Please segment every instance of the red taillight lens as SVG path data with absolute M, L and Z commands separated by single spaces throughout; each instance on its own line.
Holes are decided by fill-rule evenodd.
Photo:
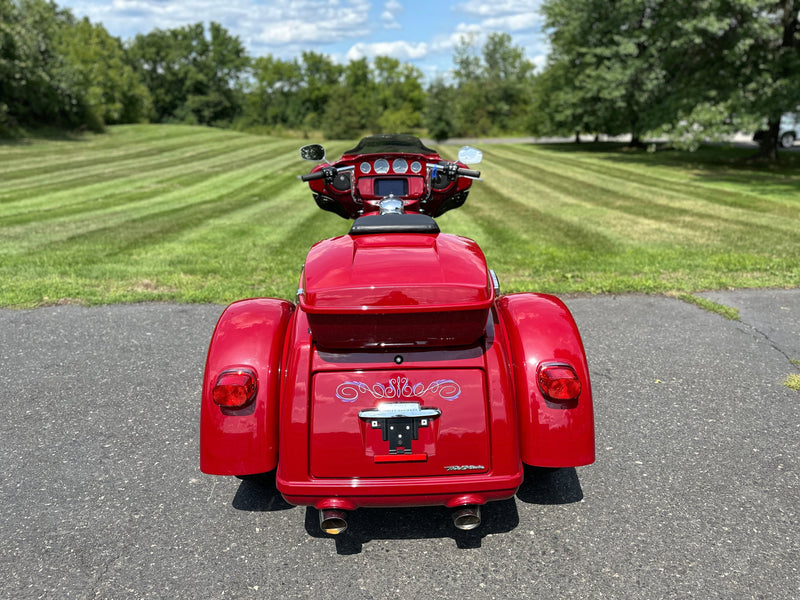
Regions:
M 240 408 L 246 405 L 255 397 L 257 390 L 257 380 L 254 372 L 248 369 L 238 369 L 224 372 L 218 377 L 213 389 L 212 395 L 214 403 L 222 407 L 231 408 Z
M 568 402 L 576 400 L 580 396 L 581 390 L 581 383 L 575 371 L 571 366 L 564 364 L 551 364 L 542 364 L 538 370 L 538 385 L 541 392 L 546 398 L 555 402 Z

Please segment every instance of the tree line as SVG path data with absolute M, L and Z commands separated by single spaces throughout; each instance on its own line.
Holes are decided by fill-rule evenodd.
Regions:
M 735 132 L 767 128 L 761 140 L 761 152 L 775 159 L 781 114 L 800 111 L 800 0 L 546 0 L 542 7 L 552 47 L 545 70 L 537 77 L 535 110 L 543 117 L 535 122 L 536 131 L 598 131 L 609 134 L 631 133 L 635 144 L 646 134 L 659 133 L 692 146 L 701 140 Z
M 536 135 L 631 134 L 635 145 L 648 135 L 661 134 L 688 145 L 737 130 L 750 130 L 767 125 L 762 147 L 765 154 L 775 154 L 781 114 L 796 110 L 800 104 L 800 0 L 544 0 L 542 7 L 551 49 L 546 65 L 539 73 L 508 34 L 492 33 L 482 45 L 467 36 L 454 48 L 452 73 L 428 83 L 419 68 L 387 56 L 336 63 L 329 56 L 310 51 L 290 60 L 269 56 L 249 57 L 241 41 L 216 22 L 153 31 L 123 42 L 86 18 L 79 20 L 50 0 L 0 0 L 0 131 L 18 126 L 43 125 L 100 131 L 108 124 L 150 121 L 187 123 L 268 131 L 321 132 L 328 138 L 353 138 L 364 132 L 426 132 L 434 138 L 531 133 Z
M 76 19 L 70 11 L 46 0 L 0 0 L 0 127 L 43 125 L 101 131 L 105 125 L 148 121 L 184 123 L 266 130 L 320 131 L 329 138 L 352 138 L 363 132 L 418 131 L 427 129 L 440 139 L 455 135 L 485 135 L 490 133 L 527 130 L 527 105 L 531 97 L 532 67 L 521 48 L 516 47 L 508 34 L 491 34 L 482 49 L 466 38 L 456 52 L 455 86 L 438 81 L 426 89 L 423 73 L 416 67 L 389 56 L 379 56 L 370 62 L 365 58 L 339 65 L 326 55 L 310 51 L 290 61 L 271 56 L 249 57 L 241 41 L 217 23 L 189 25 L 171 29 L 157 29 L 124 42 L 110 35 L 102 25 Z

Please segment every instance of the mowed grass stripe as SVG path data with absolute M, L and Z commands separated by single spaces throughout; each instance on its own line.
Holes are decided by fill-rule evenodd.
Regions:
M 190 161 L 168 168 L 155 170 L 147 168 L 133 174 L 126 167 L 107 181 L 54 192 L 43 192 L 23 201 L 0 207 L 0 223 L 9 225 L 40 221 L 48 218 L 50 212 L 66 217 L 73 213 L 88 211 L 99 214 L 114 210 L 120 203 L 132 203 L 136 200 L 149 201 L 162 194 L 175 192 L 180 193 L 218 174 L 234 173 L 251 167 L 260 168 L 266 176 L 291 160 L 286 146 L 266 146 L 255 148 L 246 148 L 237 153 L 228 153 L 221 157 L 200 161 Z
M 113 159 L 98 154 L 85 160 L 86 166 L 49 170 L 40 169 L 36 174 L 7 182 L 0 194 L 0 203 L 6 204 L 33 194 L 40 194 L 82 186 L 89 182 L 101 182 L 116 177 L 121 173 L 142 172 L 148 170 L 155 173 L 188 163 L 215 160 L 227 154 L 234 154 L 241 156 L 242 151 L 257 146 L 257 140 L 240 139 L 236 138 L 214 143 L 212 138 L 205 144 L 186 143 L 166 151 L 159 146 L 155 151 L 130 154 Z
M 265 177 L 271 176 L 282 163 L 288 161 L 284 152 L 277 156 L 252 154 L 245 160 L 238 161 L 234 169 L 226 169 L 219 173 L 219 169 L 209 168 L 188 174 L 175 170 L 162 180 L 145 178 L 134 181 L 128 179 L 116 187 L 103 189 L 100 195 L 94 187 L 72 192 L 69 203 L 64 201 L 48 209 L 46 203 L 35 210 L 21 210 L 15 215 L 0 218 L 0 223 L 8 226 L 8 234 L 16 237 L 25 236 L 27 231 L 40 228 L 47 220 L 61 225 L 79 222 L 91 222 L 102 216 L 114 215 L 121 212 L 132 213 L 143 209 L 148 210 L 150 205 L 163 203 L 164 198 L 190 196 L 197 190 L 202 193 L 207 182 L 214 176 L 224 176 L 233 181 L 237 177 L 236 173 L 245 172 L 248 182 L 258 179 L 259 173 Z
M 148 125 L 122 125 L 110 127 L 104 134 L 85 134 L 76 139 L 62 140 L 37 139 L 0 143 L 0 158 L 4 165 L 14 162 L 26 169 L 44 157 L 56 164 L 63 160 L 72 160 L 74 156 L 81 156 L 83 152 L 94 153 L 100 152 L 108 156 L 120 156 L 150 148 L 161 147 L 172 142 L 185 145 L 189 139 L 216 139 L 221 140 L 227 137 L 239 137 L 239 133 L 204 127 L 173 125 Z
M 307 141 L 255 137 L 228 131 L 168 126 L 112 127 L 110 136 L 88 136 L 84 142 L 35 142 L 29 146 L 0 146 L 0 161 L 8 154 L 31 177 L 14 176 L 27 187 L 13 192 L 27 195 L 0 207 L 0 305 L 23 307 L 56 302 L 98 303 L 155 300 L 222 303 L 248 296 L 294 297 L 303 258 L 314 241 L 348 232 L 349 222 L 317 208 L 307 185 L 294 178 L 314 166 L 300 160 L 296 149 Z M 756 183 L 741 180 L 717 163 L 713 151 L 690 168 L 653 155 L 503 145 L 485 146 L 484 181 L 475 184 L 465 206 L 438 219 L 442 231 L 470 236 L 480 244 L 507 291 L 530 290 L 556 292 L 688 291 L 727 286 L 800 285 L 800 236 L 794 201 L 785 194 L 797 179 L 788 169 L 778 169 L 773 180 L 760 173 Z M 326 143 L 332 161 L 354 142 Z M 444 155 L 453 158 L 457 148 L 443 146 Z M 770 191 L 759 197 L 758 185 Z M 19 158 L 27 152 L 29 164 Z
M 60 185 L 57 176 L 45 176 L 38 179 L 40 185 L 29 186 L 28 189 L 1 193 L 0 218 L 27 210 L 38 205 L 59 205 L 76 194 L 101 196 L 109 190 L 126 185 L 134 185 L 139 181 L 154 182 L 174 180 L 178 172 L 185 176 L 246 166 L 251 162 L 287 153 L 290 147 L 285 144 L 273 144 L 260 146 L 246 137 L 235 145 L 224 143 L 216 147 L 212 146 L 204 153 L 187 152 L 170 160 L 164 161 L 150 157 L 126 160 L 96 168 L 74 172 L 71 177 L 66 177 Z
M 708 249 L 709 229 L 701 227 L 680 231 L 675 225 L 663 224 L 656 215 L 643 219 L 603 205 L 601 193 L 587 198 L 581 192 L 581 171 L 571 164 L 572 176 L 557 172 L 559 185 L 553 187 L 549 170 L 532 177 L 532 164 L 517 165 L 509 163 L 514 147 L 492 146 L 485 150 L 485 159 L 481 167 L 486 181 L 474 185 L 470 198 L 454 221 L 465 222 L 464 215 L 481 221 L 479 228 L 468 224 L 464 229 L 495 234 L 483 243 L 487 257 L 514 289 L 544 289 L 552 291 L 663 291 L 671 288 L 714 287 L 752 284 L 756 281 L 798 281 L 798 223 L 783 223 L 785 248 L 776 245 L 772 226 L 754 237 L 749 229 L 728 236 L 736 241 L 740 251 L 733 253 L 722 243 L 713 252 Z M 570 248 L 573 238 L 584 234 L 564 227 L 559 221 L 569 221 L 603 234 L 611 244 L 589 243 L 585 249 Z M 508 201 L 513 197 L 518 202 L 533 207 L 535 211 L 521 212 Z M 509 237 L 502 233 L 511 228 L 515 233 Z M 712 219 L 711 226 L 718 227 L 718 219 Z M 571 161 L 552 157 L 545 151 L 548 159 Z M 733 227 L 744 227 L 744 223 L 736 222 Z M 526 235 L 519 235 L 520 228 L 528 231 Z M 637 230 L 640 236 L 630 235 Z
M 577 224 L 588 231 L 595 231 L 618 244 L 635 243 L 637 238 L 644 237 L 650 241 L 668 243 L 674 239 L 676 232 L 687 238 L 693 233 L 688 229 L 674 228 L 668 233 L 656 215 L 647 213 L 635 214 L 625 210 L 622 204 L 615 200 L 609 200 L 609 196 L 616 197 L 620 192 L 607 192 L 595 189 L 587 194 L 580 173 L 572 176 L 543 169 L 536 164 L 520 163 L 504 156 L 490 154 L 487 158 L 488 163 L 484 170 L 488 187 L 505 190 L 506 195 L 515 197 L 520 203 L 534 207 L 539 213 Z
M 284 208 L 298 200 L 297 190 L 277 180 L 257 191 L 261 198 L 246 200 L 233 197 L 227 202 L 207 207 L 204 214 L 194 210 L 191 215 L 173 214 L 174 219 L 158 222 L 142 222 L 135 224 L 126 241 L 118 241 L 101 257 L 78 256 L 80 251 L 91 251 L 91 245 L 50 250 L 30 275 L 42 278 L 45 273 L 58 272 L 61 265 L 80 261 L 70 278 L 55 282 L 61 297 L 71 297 L 88 287 L 89 301 L 128 301 L 144 299 L 177 300 L 197 302 L 229 302 L 243 297 L 264 296 L 293 297 L 305 253 L 327 228 L 324 236 L 341 234 L 343 221 L 331 213 L 320 212 L 311 201 L 284 217 Z M 227 226 L 222 226 L 220 221 L 227 221 Z
M 535 186 L 540 185 L 568 196 L 578 196 L 595 204 L 660 223 L 662 232 L 679 234 L 678 229 L 691 228 L 696 234 L 709 236 L 709 242 L 716 236 L 725 234 L 734 242 L 742 240 L 741 233 L 742 229 L 760 228 L 762 235 L 781 237 L 784 243 L 795 239 L 796 229 L 793 223 L 783 218 L 775 219 L 780 215 L 749 211 L 739 206 L 724 206 L 708 201 L 700 188 L 688 189 L 681 193 L 676 191 L 666 191 L 660 188 L 658 182 L 649 180 L 644 173 L 640 182 L 629 182 L 620 190 L 617 180 L 604 174 L 593 174 L 590 181 L 581 169 L 581 165 L 552 162 L 549 156 L 537 161 L 535 166 L 507 155 L 503 160 L 527 169 Z M 654 233 L 650 229 L 646 235 Z
M 224 194 L 208 195 L 201 201 L 168 203 L 162 208 L 109 225 L 91 230 L 48 245 L 47 249 L 48 261 L 52 264 L 80 264 L 87 265 L 102 264 L 114 257 L 129 253 L 133 250 L 164 242 L 181 235 L 185 231 L 200 227 L 206 227 L 208 219 L 218 214 L 231 211 L 257 203 L 269 201 L 268 191 L 281 189 L 289 182 L 286 175 L 273 177 L 263 195 L 254 195 L 249 181 L 243 181 L 241 186 L 235 189 L 227 186 Z
M 131 130 L 120 135 L 120 128 L 113 128 L 111 133 L 98 136 L 91 136 L 82 141 L 69 141 L 47 142 L 45 146 L 38 143 L 29 146 L 22 144 L 18 147 L 0 146 L 0 173 L 6 181 L 11 181 L 40 173 L 67 170 L 92 166 L 96 161 L 113 163 L 127 157 L 163 152 L 199 144 L 203 144 L 216 140 L 219 144 L 224 140 L 217 131 L 206 128 L 171 126 L 147 130 L 150 126 L 120 126 Z M 39 153 L 35 151 L 43 147 L 52 148 L 50 152 Z M 237 137 L 234 133 L 232 139 Z
M 640 155 L 604 155 L 599 157 L 597 152 L 563 151 L 550 151 L 531 145 L 519 145 L 514 147 L 518 157 L 559 163 L 572 162 L 587 174 L 639 186 L 644 185 L 659 192 L 674 192 L 680 195 L 702 196 L 705 201 L 735 208 L 743 208 L 749 211 L 765 212 L 796 218 L 800 217 L 800 173 L 787 169 L 777 172 L 766 169 L 758 170 L 741 166 L 734 168 L 732 163 L 737 157 L 741 162 L 744 155 L 740 152 L 733 153 L 727 163 L 722 163 L 713 175 L 688 160 L 663 160 L 655 164 L 642 161 Z M 724 153 L 734 149 L 718 148 L 715 151 Z M 735 190 L 731 185 L 735 181 Z
M 43 223 L 32 220 L 25 224 L 7 229 L 6 241 L 10 244 L 0 244 L 0 254 L 22 254 L 38 251 L 44 247 L 57 242 L 76 242 L 82 237 L 93 239 L 99 232 L 120 231 L 124 237 L 124 231 L 131 222 L 149 218 L 157 218 L 161 215 L 210 203 L 224 202 L 230 197 L 253 196 L 253 187 L 261 181 L 274 182 L 278 176 L 283 185 L 291 185 L 294 181 L 292 175 L 277 175 L 297 159 L 283 155 L 279 157 L 251 163 L 246 167 L 221 173 L 210 173 L 202 178 L 193 177 L 193 184 L 175 188 L 171 187 L 159 193 L 151 193 L 132 202 L 71 214 L 54 223 Z

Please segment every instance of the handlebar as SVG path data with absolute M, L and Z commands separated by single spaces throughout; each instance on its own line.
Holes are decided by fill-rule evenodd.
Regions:
M 474 178 L 480 178 L 480 171 L 463 168 L 459 167 L 457 163 L 453 162 L 441 162 L 441 163 L 430 165 L 429 163 L 428 167 L 434 169 L 434 175 L 437 169 L 441 169 L 451 181 L 453 180 L 458 176 Z
M 332 182 L 338 173 L 337 167 L 327 166 L 318 171 L 298 176 L 301 181 L 306 182 L 324 178 L 327 182 Z
M 457 173 L 460 176 L 479 178 L 481 174 L 480 171 L 462 168 L 458 168 Z
M 326 177 L 322 170 L 317 172 L 300 175 L 297 177 L 304 182 L 308 182 L 314 180 L 321 179 Z
M 354 166 L 335 167 L 331 166 L 326 166 L 319 170 L 319 171 L 297 176 L 301 181 L 306 182 L 324 178 L 327 182 L 332 182 L 339 172 L 353 170 Z
M 481 171 L 469 169 L 459 167 L 457 163 L 453 162 L 442 162 L 437 164 L 428 164 L 428 168 L 433 170 L 434 176 L 437 169 L 441 169 L 451 181 L 458 177 L 464 177 L 480 179 Z M 337 168 L 331 165 L 327 165 L 318 171 L 306 174 L 298 175 L 298 179 L 304 182 L 308 182 L 321 179 L 325 180 L 326 184 L 332 183 L 340 171 L 354 170 L 354 165 L 346 166 Z

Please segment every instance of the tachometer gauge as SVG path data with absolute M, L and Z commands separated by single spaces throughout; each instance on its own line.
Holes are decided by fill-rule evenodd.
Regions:
M 374 164 L 374 168 L 376 173 L 380 174 L 384 174 L 388 173 L 389 169 L 389 162 L 385 159 L 378 159 Z
M 393 161 L 392 165 L 392 169 L 394 173 L 401 174 L 405 173 L 408 169 L 408 164 L 406 160 L 401 158 L 398 158 Z
M 421 171 L 422 167 L 421 163 L 418 161 L 413 161 L 410 166 L 412 172 L 414 173 L 418 173 Z
M 371 171 L 371 166 L 369 162 L 361 162 L 359 168 L 361 173 L 363 174 L 367 174 Z

